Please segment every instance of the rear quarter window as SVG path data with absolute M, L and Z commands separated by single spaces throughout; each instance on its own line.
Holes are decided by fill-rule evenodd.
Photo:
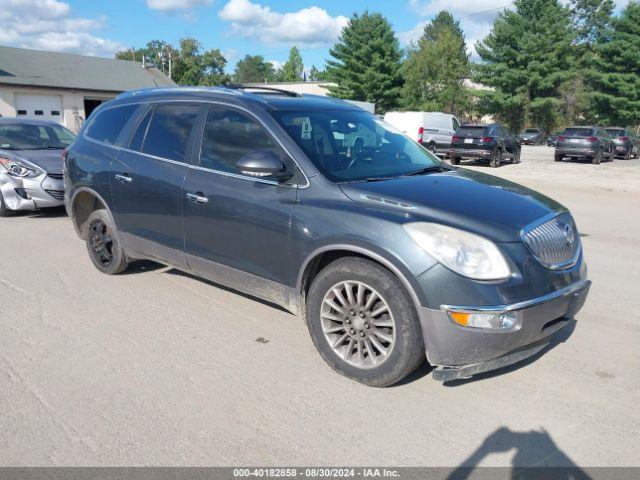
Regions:
M 111 108 L 98 112 L 95 118 L 90 124 L 85 134 L 89 138 L 109 144 L 114 145 L 120 133 L 138 107 L 138 105 L 126 105 L 124 106 Z

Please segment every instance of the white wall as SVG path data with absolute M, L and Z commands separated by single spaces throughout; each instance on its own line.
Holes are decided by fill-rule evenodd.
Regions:
M 84 98 L 99 99 L 111 99 L 116 96 L 111 92 L 87 92 L 69 91 L 58 89 L 53 89 L 13 86 L 14 85 L 0 85 L 0 114 L 4 117 L 16 117 L 14 94 L 17 93 L 55 95 L 61 96 L 62 100 L 62 108 L 63 114 L 61 120 L 62 124 L 74 132 L 78 131 L 85 119 L 84 102 Z

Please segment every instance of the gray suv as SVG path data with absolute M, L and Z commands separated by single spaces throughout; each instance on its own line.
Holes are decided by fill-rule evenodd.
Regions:
M 264 89 L 220 88 L 175 88 L 131 92 L 98 107 L 65 155 L 66 208 L 94 266 L 106 274 L 118 274 L 136 259 L 153 259 L 283 307 L 305 319 L 313 341 L 324 361 L 343 375 L 371 386 L 388 386 L 401 380 L 427 359 L 435 367 L 433 377 L 444 381 L 473 375 L 517 362 L 544 349 L 553 333 L 567 325 L 584 303 L 589 287 L 578 231 L 570 213 L 555 201 L 513 183 L 484 174 L 451 167 L 377 117 L 341 100 Z

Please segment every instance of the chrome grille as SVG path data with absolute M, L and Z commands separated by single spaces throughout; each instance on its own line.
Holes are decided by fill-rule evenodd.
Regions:
M 558 269 L 571 267 L 576 263 L 580 250 L 580 239 L 574 220 L 569 213 L 563 213 L 543 223 L 537 223 L 525 228 L 522 234 L 522 239 L 537 260 L 547 268 Z

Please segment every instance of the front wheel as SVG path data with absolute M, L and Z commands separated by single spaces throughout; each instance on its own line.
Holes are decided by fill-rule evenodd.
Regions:
M 6 217 L 14 215 L 15 211 L 8 208 L 5 203 L 1 191 L 0 193 L 0 217 Z
M 103 273 L 113 275 L 118 274 L 126 270 L 128 263 L 126 255 L 119 242 L 116 228 L 110 216 L 106 210 L 103 209 L 92 212 L 86 222 L 86 244 L 89 255 L 95 267 Z
M 384 387 L 396 383 L 411 373 L 425 359 L 423 338 L 417 312 L 407 291 L 390 271 L 374 262 L 359 257 L 346 257 L 333 262 L 323 269 L 312 282 L 306 302 L 306 322 L 313 341 L 324 361 L 340 374 L 369 386 Z

